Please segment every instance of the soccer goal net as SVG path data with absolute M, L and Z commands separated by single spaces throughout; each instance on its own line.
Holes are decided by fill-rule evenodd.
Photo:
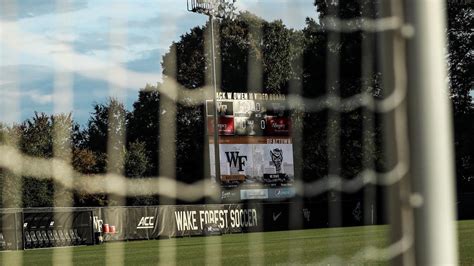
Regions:
M 444 1 L 299 0 L 295 1 L 219 1 L 187 0 L 187 4 L 174 1 L 124 1 L 93 2 L 79 1 L 3 1 L 0 5 L 0 169 L 1 198 L 0 249 L 17 251 L 0 253 L 3 265 L 36 263 L 73 264 L 93 259 L 97 263 L 116 265 L 139 263 L 184 264 L 313 264 L 330 265 L 390 262 L 407 265 L 457 262 L 454 199 L 453 156 L 444 53 Z M 39 249 L 37 253 L 27 253 L 24 249 Z

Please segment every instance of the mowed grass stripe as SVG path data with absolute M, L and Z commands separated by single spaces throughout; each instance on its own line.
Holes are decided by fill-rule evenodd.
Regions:
M 235 234 L 220 236 L 222 243 L 222 263 L 226 265 L 238 265 L 249 264 L 251 260 L 259 257 L 264 259 L 266 264 L 315 264 L 327 258 L 349 260 L 357 253 L 369 246 L 373 246 L 381 248 L 387 246 L 388 226 L 368 226 L 364 227 L 334 228 L 257 233 L 262 235 L 262 242 L 256 244 L 263 245 L 263 254 L 249 248 L 249 234 Z M 160 252 L 168 252 L 173 248 L 177 248 L 177 265 L 201 265 L 205 263 L 205 248 L 213 248 L 213 244 L 206 246 L 204 237 L 186 237 L 176 239 L 176 245 L 171 241 L 165 240 L 133 241 L 125 242 L 125 265 L 149 265 L 158 263 Z M 93 246 L 85 246 L 57 249 L 57 252 L 63 252 L 67 249 L 73 249 L 73 265 L 105 265 L 105 247 L 114 248 L 120 246 L 115 243 L 108 243 L 103 245 Z M 460 259 L 461 264 L 470 265 L 474 264 L 474 221 L 462 221 L 458 223 Z M 53 249 L 35 249 L 37 250 L 15 251 L 23 254 L 24 265 L 48 265 L 52 263 L 52 255 Z M 290 256 L 290 252 L 295 252 L 299 250 L 300 257 Z M 12 252 L 1 252 L 0 256 L 4 256 Z M 386 263 L 373 261 L 376 265 Z M 157 248 L 159 241 L 161 249 Z

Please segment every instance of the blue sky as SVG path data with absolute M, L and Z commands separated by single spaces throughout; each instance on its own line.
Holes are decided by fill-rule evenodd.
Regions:
M 203 25 L 208 17 L 186 11 L 186 0 L 0 0 L 0 121 L 8 123 L 19 122 L 32 116 L 35 111 L 49 113 L 72 112 L 75 120 L 81 124 L 86 124 L 94 103 L 104 103 L 108 97 L 116 97 L 123 100 L 129 110 L 136 99 L 138 90 L 148 83 L 153 84 L 161 80 L 161 58 L 167 51 L 171 43 L 194 26 Z M 246 10 L 256 14 L 270 21 L 281 18 L 288 27 L 300 29 L 304 26 L 305 17 L 317 17 L 312 0 L 239 0 L 236 4 L 240 10 Z

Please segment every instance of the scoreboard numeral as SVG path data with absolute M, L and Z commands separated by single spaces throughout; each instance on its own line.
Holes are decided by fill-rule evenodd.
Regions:
M 260 123 L 261 129 L 265 129 L 266 125 L 265 120 L 261 120 Z

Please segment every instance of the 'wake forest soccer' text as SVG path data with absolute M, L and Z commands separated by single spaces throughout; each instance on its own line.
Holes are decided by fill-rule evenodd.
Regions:
M 175 211 L 174 213 L 178 231 L 183 231 L 202 230 L 207 224 L 214 224 L 223 229 L 228 228 L 245 228 L 258 226 L 258 218 L 256 209 L 227 209 L 223 210 L 210 210 L 188 211 Z

